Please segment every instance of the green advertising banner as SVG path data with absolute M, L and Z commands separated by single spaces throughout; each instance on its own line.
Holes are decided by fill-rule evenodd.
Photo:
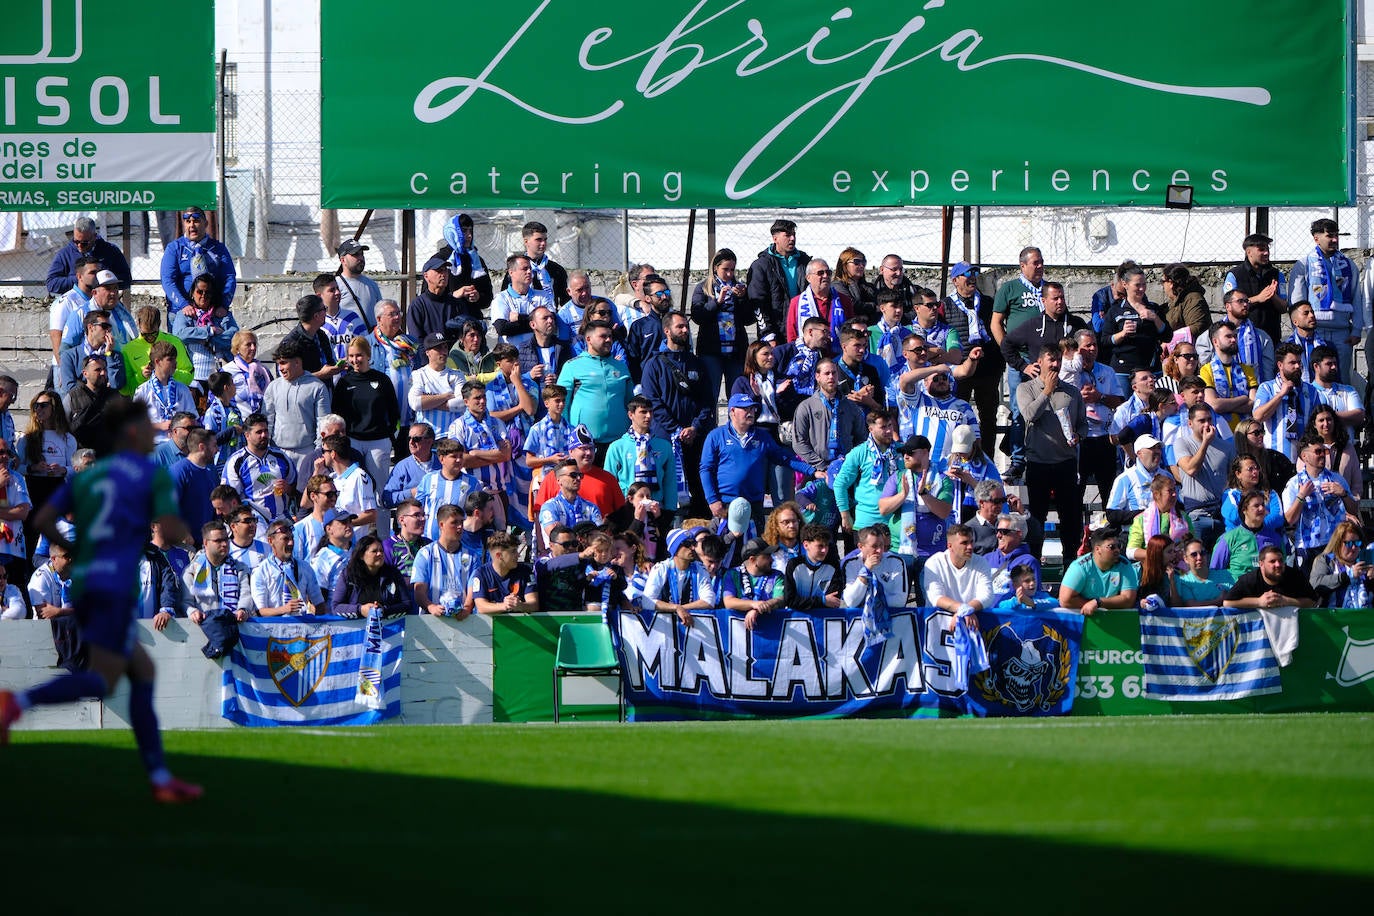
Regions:
M 1086 620 L 1072 716 L 1100 716 L 1341 711 L 1374 712 L 1374 609 L 1322 609 L 1300 612 L 1298 642 L 1290 665 L 1281 669 L 1282 692 L 1243 700 L 1200 702 L 1168 702 L 1143 696 L 1143 673 L 1138 614 L 1132 611 L 1103 611 Z M 602 626 L 600 615 L 501 615 L 493 618 L 493 719 L 498 722 L 552 721 L 552 671 L 560 626 L 567 621 Z M 577 718 L 615 721 L 618 712 L 614 706 L 578 709 Z
M 1144 698 L 1142 689 L 1143 673 L 1138 614 L 1132 612 L 1102 612 L 1087 621 L 1079 660 L 1077 690 L 1073 715 L 1154 715 L 1178 713 L 1337 711 L 1374 711 L 1374 613 L 1368 609 L 1304 610 L 1299 617 L 1298 646 L 1289 665 L 1280 670 L 1283 692 L 1241 700 L 1218 702 L 1171 702 Z
M 194 204 L 213 208 L 216 198 L 214 16 L 213 0 L 183 0 L 172 7 L 156 0 L 125 0 L 117 5 L 77 0 L 14 0 L 6 5 L 0 39 L 0 210 L 124 210 L 173 209 Z
M 891 205 L 1163 205 L 1168 184 L 1192 185 L 1198 206 L 1347 204 L 1353 187 L 1351 11 L 1343 0 L 1271 0 L 1259 16 L 1246 0 L 1168 0 L 1122 5 L 1066 0 L 1029 7 L 1018 0 L 852 0 L 848 4 L 751 0 L 527 0 L 456 8 L 440 0 L 407 0 L 380 10 L 369 0 L 334 0 L 322 5 L 322 206 L 331 207 L 475 208 L 820 207 Z M 430 27 L 454 39 L 397 58 Z

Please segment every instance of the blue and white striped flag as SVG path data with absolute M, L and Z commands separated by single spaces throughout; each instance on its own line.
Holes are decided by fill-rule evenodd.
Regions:
M 366 725 L 400 714 L 401 647 L 404 641 L 404 618 L 387 621 L 378 618 L 360 621 L 331 616 L 306 617 L 258 618 L 239 624 L 240 641 L 232 653 L 222 681 L 222 716 L 238 724 L 250 726 L 304 725 Z
M 1281 692 L 1282 688 L 1278 666 L 1259 611 L 1221 608 L 1158 608 L 1142 611 L 1140 619 L 1141 645 L 1144 656 L 1144 693 L 1148 698 L 1167 700 L 1225 700 Z

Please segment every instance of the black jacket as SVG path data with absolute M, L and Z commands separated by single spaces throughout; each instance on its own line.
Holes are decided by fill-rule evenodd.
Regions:
M 370 369 L 362 373 L 349 370 L 337 378 L 334 386 L 331 409 L 346 420 L 349 433 L 353 438 L 363 440 L 391 439 L 401 418 L 397 396 L 391 380 L 378 370 Z
M 722 354 L 719 325 L 719 304 L 715 297 L 707 292 L 706 280 L 694 287 L 688 319 L 697 327 L 695 349 L 698 354 L 726 358 L 737 364 L 742 365 L 749 341 L 745 328 L 757 320 L 751 303 L 747 295 L 740 297 L 734 305 L 735 335 L 732 352 L 727 358 Z
M 780 259 L 772 253 L 772 245 L 760 252 L 748 271 L 746 298 L 750 308 L 756 316 L 761 339 L 774 334 L 776 345 L 785 342 L 784 328 L 791 297 Z M 797 248 L 796 254 L 798 275 L 796 279 L 799 290 L 805 287 L 805 268 L 810 259 L 809 255 Z
M 1042 312 L 1038 320 L 1025 321 L 1013 331 L 1005 335 L 1001 347 L 1002 354 L 1008 366 L 1019 371 L 1024 369 L 1028 363 L 1036 361 L 1041 347 L 1048 344 L 1057 346 L 1062 339 L 1087 326 L 1082 320 L 1066 311 L 1063 317 L 1056 321 Z

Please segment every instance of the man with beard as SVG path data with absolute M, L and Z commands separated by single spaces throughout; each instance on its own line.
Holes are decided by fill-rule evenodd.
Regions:
M 981 435 L 972 406 L 952 393 L 953 383 L 948 367 L 941 365 L 911 370 L 903 374 L 899 387 L 899 410 L 911 414 L 913 434 L 926 437 L 932 444 L 931 461 L 934 466 L 943 468 L 950 454 L 951 434 L 957 426 L 968 425 L 976 438 Z M 925 377 L 925 390 L 921 391 L 917 383 Z M 977 359 L 972 353 L 969 359 Z
M 1357 390 L 1351 386 L 1340 382 L 1341 371 L 1336 350 L 1330 347 L 1322 346 L 1314 349 L 1312 355 L 1312 365 L 1316 376 L 1313 386 L 1322 402 L 1332 407 L 1342 422 L 1354 433 L 1364 422 L 1366 414 L 1363 402 Z
M 673 309 L 672 293 L 666 280 L 656 274 L 644 278 L 641 285 L 642 295 L 641 304 L 647 313 L 629 326 L 625 346 L 628 369 L 636 384 L 641 383 L 644 367 L 660 350 L 663 345 L 665 336 L 665 318 Z
M 653 434 L 673 443 L 681 496 L 684 477 L 691 496 L 687 515 L 704 516 L 707 505 L 699 472 L 705 437 L 715 425 L 715 401 L 707 391 L 705 366 L 690 350 L 690 331 L 687 317 L 679 313 L 669 313 L 664 321 L 666 348 L 648 361 L 643 373 L 643 393 L 653 405 Z M 643 285 L 650 288 L 650 280 Z
M 1281 453 L 1291 461 L 1297 462 L 1297 443 L 1307 426 L 1313 412 L 1321 400 L 1316 389 L 1302 378 L 1302 347 L 1287 342 L 1276 349 L 1278 377 L 1260 384 L 1254 398 L 1253 418 L 1263 423 L 1265 430 L 1265 447 Z
M 586 351 L 563 364 L 557 376 L 557 384 L 568 392 L 565 410 L 570 424 L 587 428 L 594 439 L 599 453 L 604 456 L 606 449 L 629 428 L 627 409 L 634 385 L 624 363 L 611 357 L 614 340 L 612 327 L 608 322 L 594 321 L 586 329 Z
M 1253 369 L 1256 381 L 1261 383 L 1275 377 L 1275 357 L 1274 338 L 1250 321 L 1251 300 L 1242 293 L 1234 290 L 1224 295 L 1225 319 L 1233 325 L 1237 336 L 1240 361 Z M 1196 342 L 1196 346 L 1200 367 L 1206 365 L 1212 359 L 1214 347 L 1209 333 Z
M 1352 260 L 1339 250 L 1339 234 L 1337 221 L 1324 217 L 1311 223 L 1311 232 L 1315 247 L 1294 263 L 1289 279 L 1289 301 L 1309 300 L 1312 305 L 1317 321 L 1317 330 L 1330 345 L 1336 348 L 1344 382 L 1350 383 L 1354 348 L 1366 328 L 1362 310 L 1356 302 L 1359 285 L 1359 269 Z
M 1237 424 L 1251 414 L 1258 385 L 1253 369 L 1239 359 L 1239 346 L 1235 327 L 1229 321 L 1221 320 L 1211 324 L 1208 336 L 1214 347 L 1212 358 L 1200 366 L 1199 375 L 1208 384 L 1204 397 L 1219 418 L 1227 422 L 1233 432 Z
M 1304 378 L 1308 381 L 1314 381 L 1312 361 L 1312 351 L 1319 346 L 1327 346 L 1327 341 L 1320 336 L 1317 330 L 1317 320 L 1311 303 L 1305 300 L 1292 302 L 1289 313 L 1293 331 L 1283 342 L 1290 342 L 1302 346 L 1304 351 L 1303 360 Z

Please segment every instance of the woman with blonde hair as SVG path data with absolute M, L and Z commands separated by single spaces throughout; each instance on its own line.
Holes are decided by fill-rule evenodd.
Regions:
M 257 335 L 252 330 L 240 330 L 232 336 L 230 348 L 232 359 L 224 368 L 231 374 L 235 388 L 235 403 L 244 418 L 261 411 L 264 391 L 271 380 L 271 372 L 257 359 L 258 343 Z
M 1368 608 L 1374 586 L 1374 567 L 1365 548 L 1361 526 L 1347 519 L 1337 525 L 1324 552 L 1315 559 L 1312 569 L 1312 584 L 1322 602 L 1322 606 L 1332 608 Z

